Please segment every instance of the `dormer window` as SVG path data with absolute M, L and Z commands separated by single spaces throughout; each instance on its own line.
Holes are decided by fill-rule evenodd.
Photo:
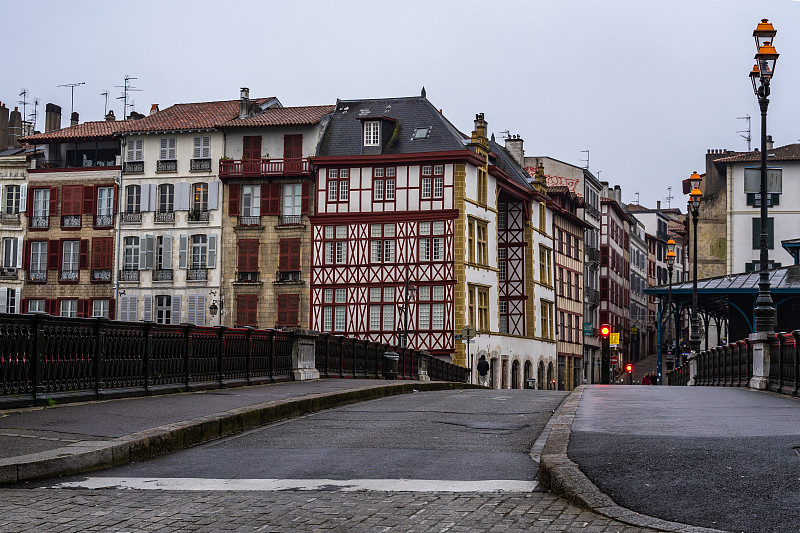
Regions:
M 379 146 L 379 121 L 364 121 L 364 146 Z

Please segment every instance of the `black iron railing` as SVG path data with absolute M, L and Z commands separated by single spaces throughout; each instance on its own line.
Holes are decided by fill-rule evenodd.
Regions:
M 730 344 L 718 346 L 701 352 L 696 356 L 697 374 L 695 378 L 695 385 L 706 386 L 718 386 L 747 387 L 753 375 L 753 347 L 749 339 L 744 339 Z M 690 379 L 690 360 L 667 373 L 667 385 L 687 385 Z

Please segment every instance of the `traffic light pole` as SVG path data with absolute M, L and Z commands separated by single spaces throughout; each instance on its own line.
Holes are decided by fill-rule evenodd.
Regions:
M 601 337 L 601 383 L 606 385 L 610 384 L 610 340 L 607 335 L 606 336 Z

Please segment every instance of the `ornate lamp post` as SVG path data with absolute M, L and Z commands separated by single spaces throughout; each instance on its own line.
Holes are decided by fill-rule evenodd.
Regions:
M 699 188 L 702 179 L 695 170 L 689 179 L 691 184 L 692 190 L 689 194 L 690 198 L 688 206 L 692 216 L 694 240 L 693 255 L 693 271 L 692 304 L 690 342 L 690 349 L 695 354 L 699 352 L 700 344 L 700 338 L 698 312 L 697 279 L 697 273 L 698 267 L 697 263 L 698 237 L 697 233 L 699 214 L 699 208 L 701 201 L 702 193 Z
M 668 275 L 668 295 L 667 318 L 666 324 L 669 334 L 670 319 L 672 316 L 672 281 L 673 267 L 675 262 L 676 256 L 675 250 L 676 244 L 674 240 L 670 238 L 667 243 L 667 248 L 668 250 L 666 256 Z M 674 341 L 671 340 L 671 335 L 667 334 L 667 338 L 670 345 L 670 350 L 674 350 Z M 677 353 L 674 353 L 674 366 L 678 366 L 678 362 Z
M 767 156 L 766 125 L 767 111 L 769 103 L 770 83 L 778 56 L 773 44 L 776 31 L 766 18 L 761 20 L 753 34 L 756 45 L 757 53 L 755 57 L 756 63 L 750 73 L 751 80 L 754 92 L 758 99 L 761 114 L 760 193 L 761 210 L 760 215 L 760 230 L 759 291 L 754 312 L 755 316 L 755 333 L 769 333 L 774 331 L 775 325 L 775 310 L 771 296 L 768 267 L 769 258 L 767 244 L 768 233 L 767 174 L 766 160 Z
M 400 333 L 399 340 L 399 346 L 402 348 L 407 348 L 408 344 L 409 328 L 409 319 L 408 315 L 409 309 L 409 303 L 410 297 L 412 297 L 416 290 L 416 286 L 410 283 L 408 266 L 406 266 L 405 273 L 404 303 L 401 309 L 403 312 L 403 329 Z

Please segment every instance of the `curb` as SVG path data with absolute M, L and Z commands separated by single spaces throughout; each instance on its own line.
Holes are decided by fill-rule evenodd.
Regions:
M 721 530 L 706 528 L 668 521 L 638 513 L 618 505 L 592 482 L 568 456 L 568 446 L 573 421 L 586 385 L 581 385 L 572 392 L 555 413 L 552 427 L 540 456 L 538 482 L 553 493 L 580 507 L 587 509 L 611 519 L 635 526 L 649 528 L 661 531 L 687 533 L 726 533 Z
M 448 382 L 415 382 L 409 383 L 383 384 L 337 392 L 313 394 L 296 398 L 276 401 L 231 410 L 158 427 L 114 439 L 102 441 L 81 441 L 57 449 L 0 460 L 0 486 L 46 478 L 66 476 L 141 461 L 278 421 L 353 403 L 417 391 L 435 391 L 461 389 L 484 388 L 477 385 Z

